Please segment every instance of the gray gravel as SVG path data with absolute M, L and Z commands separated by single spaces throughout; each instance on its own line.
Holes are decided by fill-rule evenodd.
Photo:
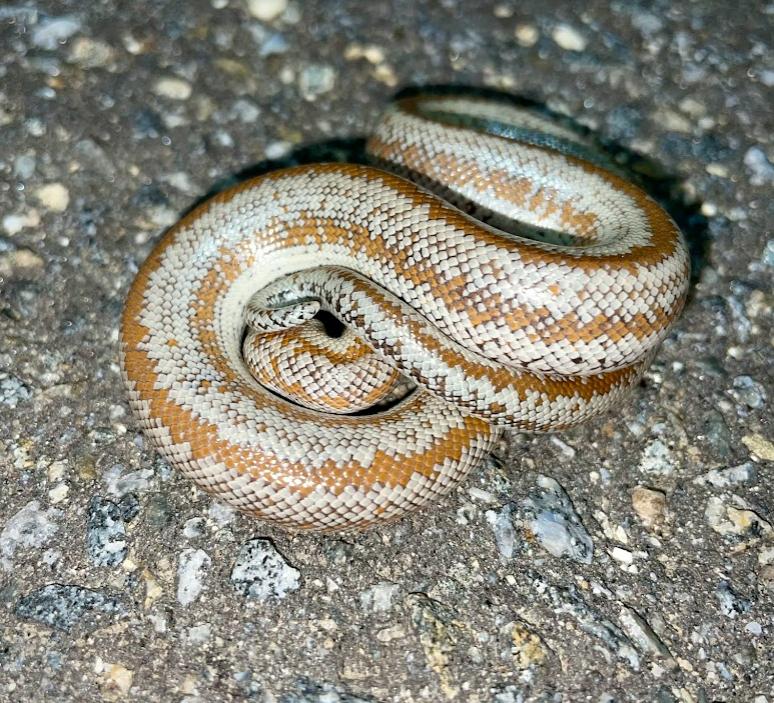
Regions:
M 262 703 L 459 701 L 509 703 L 528 701 L 774 701 L 774 581 L 772 375 L 773 174 L 774 4 L 729 5 L 725 1 L 573 3 L 545 0 L 478 2 L 224 0 L 11 2 L 0 5 L 0 477 L 0 701 L 258 701 Z M 595 131 L 667 206 L 692 240 L 695 282 L 683 319 L 631 400 L 613 414 L 559 437 L 512 435 L 468 482 L 432 509 L 385 529 L 345 538 L 294 537 L 242 517 L 193 488 L 148 449 L 128 412 L 116 358 L 117 321 L 129 282 L 161 232 L 203 196 L 267 159 L 355 156 L 358 143 L 395 89 L 432 84 L 486 86 L 533 99 Z

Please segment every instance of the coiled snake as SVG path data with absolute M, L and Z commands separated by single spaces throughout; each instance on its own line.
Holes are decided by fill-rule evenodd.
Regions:
M 199 485 L 246 512 L 290 528 L 328 531 L 357 528 L 392 520 L 453 489 L 491 448 L 501 426 L 541 431 L 567 428 L 609 407 L 638 379 L 683 306 L 690 267 L 679 229 L 652 199 L 618 174 L 581 135 L 536 112 L 485 98 L 425 95 L 396 101 L 381 119 L 366 148 L 376 167 L 345 164 L 306 165 L 273 172 L 220 193 L 189 214 L 165 235 L 142 266 L 130 290 L 123 315 L 120 338 L 122 367 L 134 413 L 159 453 Z M 362 409 L 388 397 L 407 378 L 417 387 L 402 399 L 370 414 Z M 325 332 L 326 313 L 345 324 L 339 337 Z

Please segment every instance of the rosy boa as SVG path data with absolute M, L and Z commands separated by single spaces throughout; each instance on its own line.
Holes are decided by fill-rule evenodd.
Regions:
M 141 268 L 128 295 L 121 328 L 121 360 L 132 408 L 158 452 L 198 484 L 241 510 L 292 529 L 347 530 L 393 520 L 454 488 L 491 448 L 502 426 L 542 431 L 569 427 L 609 407 L 639 378 L 683 306 L 690 267 L 681 233 L 662 209 L 640 189 L 617 174 L 583 136 L 536 112 L 483 98 L 426 95 L 394 102 L 379 123 L 366 148 L 373 162 L 392 171 L 347 164 L 308 165 L 271 172 L 219 194 L 189 214 L 162 238 Z M 418 388 L 377 412 L 346 414 L 384 398 L 409 378 Z M 329 312 L 347 326 L 340 338 L 329 337 L 318 317 Z M 428 190 L 478 216 L 475 220 Z

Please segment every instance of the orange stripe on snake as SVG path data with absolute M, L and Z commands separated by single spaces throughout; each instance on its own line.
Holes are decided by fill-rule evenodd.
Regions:
M 376 167 L 336 164 L 302 166 L 269 173 L 217 195 L 169 230 L 143 264 L 128 295 L 121 326 L 121 362 L 132 409 L 156 449 L 195 483 L 244 511 L 292 529 L 349 530 L 394 520 L 454 488 L 491 448 L 502 426 L 547 432 L 571 426 L 611 407 L 639 378 L 682 308 L 688 281 L 688 256 L 680 232 L 656 202 L 609 167 L 585 138 L 538 113 L 487 99 L 450 96 L 424 96 L 395 102 L 379 122 L 367 147 Z M 342 335 L 332 339 L 319 318 L 327 313 L 344 324 Z M 413 388 L 403 399 L 384 406 L 399 386 Z

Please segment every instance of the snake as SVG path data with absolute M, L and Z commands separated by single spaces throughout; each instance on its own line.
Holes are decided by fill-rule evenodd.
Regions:
M 683 235 L 663 208 L 620 170 L 589 135 L 545 111 L 484 96 L 416 94 L 391 101 L 366 142 L 367 163 L 311 163 L 274 170 L 221 191 L 188 213 L 158 241 L 131 283 L 120 323 L 120 365 L 134 416 L 154 448 L 182 474 L 242 512 L 291 531 L 347 532 L 389 523 L 438 499 L 459 485 L 507 431 L 550 432 L 572 427 L 617 405 L 641 377 L 684 306 L 689 280 L 689 258 Z

